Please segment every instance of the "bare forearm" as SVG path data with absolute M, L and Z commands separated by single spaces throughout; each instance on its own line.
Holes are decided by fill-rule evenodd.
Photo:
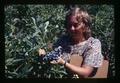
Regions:
M 69 69 L 73 72 L 81 76 L 87 77 L 85 76 L 87 76 L 92 72 L 92 68 L 86 67 L 80 67 L 72 65 L 73 64 L 66 63 L 65 67 Z

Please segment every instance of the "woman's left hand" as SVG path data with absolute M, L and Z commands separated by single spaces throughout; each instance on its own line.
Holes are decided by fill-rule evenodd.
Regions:
M 58 57 L 58 60 L 54 60 L 49 63 L 53 64 L 57 64 L 64 65 L 65 61 L 60 57 Z

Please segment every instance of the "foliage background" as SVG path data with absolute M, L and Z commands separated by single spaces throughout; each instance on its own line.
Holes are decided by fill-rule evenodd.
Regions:
M 52 51 L 51 45 L 56 41 L 60 34 L 64 34 L 65 29 L 64 28 L 65 14 L 69 11 L 70 7 L 75 6 L 73 5 L 48 5 L 43 4 L 45 5 L 6 5 L 4 9 L 5 19 L 5 70 L 5 77 L 8 78 L 63 78 L 64 75 L 67 75 L 63 66 L 49 64 L 40 62 L 40 59 L 37 52 L 39 48 L 43 48 L 48 52 Z M 82 7 L 88 10 L 88 11 L 92 17 L 92 29 L 93 37 L 100 39 L 100 40 L 102 44 L 102 51 L 104 56 L 108 56 L 110 62 L 109 67 L 108 77 L 114 77 L 115 75 L 115 68 L 114 47 L 114 6 L 112 5 L 79 5 L 78 3 L 78 6 Z

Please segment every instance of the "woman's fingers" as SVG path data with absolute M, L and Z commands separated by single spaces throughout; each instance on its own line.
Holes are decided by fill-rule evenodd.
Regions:
M 58 64 L 58 61 L 56 60 L 54 60 L 49 63 L 53 64 Z
M 59 64 L 60 60 L 59 62 L 60 58 L 59 56 L 57 60 L 50 61 L 52 62 L 49 63 L 54 64 Z
M 58 64 L 62 65 L 66 62 L 60 57 L 58 57 L 58 60 L 54 60 L 49 63 L 53 64 Z
M 45 55 L 46 54 L 45 50 L 40 48 L 38 51 L 39 55 Z

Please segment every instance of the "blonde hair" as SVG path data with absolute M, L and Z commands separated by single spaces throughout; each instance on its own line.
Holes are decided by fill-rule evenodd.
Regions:
M 84 26 L 85 30 L 85 32 L 83 34 L 87 40 L 91 35 L 91 29 L 90 31 L 91 25 L 91 18 L 87 11 L 78 7 L 76 7 L 72 9 L 71 10 L 66 16 L 65 26 L 67 30 L 69 27 L 69 22 L 72 21 L 76 21 L 78 24 L 82 22 L 85 24 L 85 28 Z M 76 17 L 73 19 L 71 19 L 72 16 Z

